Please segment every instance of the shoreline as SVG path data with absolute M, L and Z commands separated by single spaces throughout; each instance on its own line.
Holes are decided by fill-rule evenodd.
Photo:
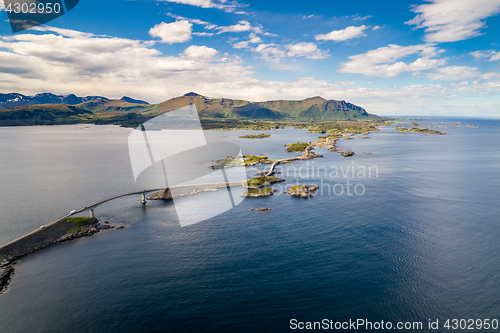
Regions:
M 110 229 L 112 227 L 106 228 L 101 228 L 98 220 L 95 217 L 92 223 L 81 228 L 75 232 L 75 225 L 63 219 L 54 222 L 44 228 L 40 228 L 3 245 L 0 248 L 2 252 L 2 257 L 0 261 L 0 295 L 7 291 L 9 285 L 15 272 L 14 266 L 19 259 L 53 245 L 66 242 L 85 237 L 88 237 L 102 230 Z

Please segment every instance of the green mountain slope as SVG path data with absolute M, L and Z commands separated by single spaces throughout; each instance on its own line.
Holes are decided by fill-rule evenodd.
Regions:
M 274 120 L 287 121 L 319 121 L 356 120 L 377 121 L 381 119 L 377 116 L 366 112 L 363 108 L 344 101 L 328 100 L 318 96 L 298 101 L 288 100 L 280 100 L 261 102 L 253 102 L 223 98 L 210 98 L 194 93 L 188 94 L 170 99 L 162 103 L 156 104 L 131 103 L 123 99 L 117 100 L 93 100 L 76 105 L 56 104 L 35 105 L 0 108 L 0 126 L 55 124 L 84 123 L 104 124 L 109 123 L 130 126 L 141 123 L 156 116 L 191 104 L 195 105 L 202 119 L 227 119 L 233 121 Z
M 4 108 L 0 108 L 0 125 L 4 126 L 27 125 L 61 124 L 65 124 L 74 123 L 79 121 L 83 121 L 92 116 L 92 112 L 78 106 L 59 104 L 46 104 L 42 105 L 19 106 Z
M 328 100 L 318 96 L 298 101 L 288 100 L 281 100 L 262 102 L 252 102 L 241 100 L 235 100 L 223 98 L 217 99 L 208 98 L 194 93 L 188 93 L 188 94 L 168 100 L 153 107 L 151 114 L 158 114 L 176 109 L 191 104 L 195 104 L 199 113 L 202 118 L 221 118 L 264 119 L 327 120 L 375 120 L 380 119 L 378 116 L 367 113 L 363 108 L 344 101 Z

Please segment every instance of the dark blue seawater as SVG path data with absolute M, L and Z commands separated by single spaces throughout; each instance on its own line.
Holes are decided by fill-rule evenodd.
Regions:
M 449 126 L 448 135 L 400 134 L 391 126 L 370 135 L 370 139 L 339 140 L 339 149 L 356 151 L 356 156 L 346 158 L 323 149 L 316 149 L 324 158 L 282 166 L 283 176 L 288 182 L 274 186 L 281 190 L 271 198 L 246 199 L 234 209 L 209 220 L 182 229 L 177 221 L 173 204 L 168 202 L 150 202 L 143 208 L 138 197 L 128 197 L 101 206 L 97 212 L 99 218 L 125 225 L 127 229 L 104 231 L 89 238 L 55 246 L 20 260 L 7 294 L 0 295 L 0 332 L 289 332 L 291 319 L 306 321 L 364 319 L 375 322 L 422 321 L 425 329 L 407 332 L 426 331 L 428 319 L 439 319 L 441 326 L 447 318 L 500 319 L 500 148 L 500 120 L 465 120 L 432 118 L 433 126 Z M 284 152 L 283 144 L 318 136 L 292 129 L 272 132 L 269 141 L 239 141 L 235 138 L 242 132 L 220 132 L 248 149 L 256 149 L 274 159 L 294 155 Z M 281 194 L 286 186 L 297 184 L 318 184 L 322 188 L 310 201 Z M 248 209 L 268 206 L 272 211 L 262 213 Z M 462 126 L 445 125 L 441 121 L 462 121 Z M 265 167 L 248 167 L 249 176 Z M 201 193 L 199 200 L 219 193 Z M 346 185 L 348 180 L 351 186 L 348 196 Z M 480 127 L 467 129 L 466 124 Z

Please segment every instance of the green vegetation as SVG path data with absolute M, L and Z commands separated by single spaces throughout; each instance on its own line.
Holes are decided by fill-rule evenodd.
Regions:
M 96 222 L 96 219 L 92 217 L 70 217 L 72 218 L 68 218 L 64 221 L 75 225 L 77 227 L 70 230 L 69 233 L 75 233 L 80 231 L 84 229 L 85 226 L 92 224 Z
M 241 194 L 241 196 L 249 196 L 266 195 L 270 195 L 277 191 L 274 189 L 270 187 L 264 187 L 266 188 L 255 189 L 251 189 L 246 191 Z
M 250 188 L 258 188 L 266 186 L 268 186 L 274 183 L 283 181 L 283 180 L 276 177 L 270 176 L 259 176 L 251 179 L 245 182 L 244 186 Z
M 286 149 L 288 153 L 289 152 L 303 152 L 309 145 L 308 143 L 302 142 L 296 142 L 298 143 L 288 144 L 287 143 L 288 148 Z
M 6 257 L 2 254 L 0 254 L 0 261 L 4 259 Z
M 304 189 L 304 185 L 298 185 L 290 187 L 290 191 L 291 191 L 295 193 L 296 193 Z
M 268 157 L 263 155 L 256 156 L 254 155 L 245 155 L 243 156 L 245 160 L 244 163 L 246 165 L 254 165 L 260 163 L 266 163 L 264 164 L 272 163 L 273 161 L 268 159 Z
M 225 167 L 242 166 L 246 166 L 255 165 L 261 163 L 270 163 L 274 162 L 270 160 L 266 157 L 268 156 L 260 155 L 258 156 L 254 155 L 244 155 L 240 156 L 229 156 L 223 159 L 216 160 L 217 165 L 211 166 L 212 169 L 217 169 Z
M 425 127 L 420 127 L 418 123 L 414 122 L 415 123 L 411 123 L 412 128 L 405 128 L 401 126 L 396 126 L 395 129 L 399 131 L 401 133 L 406 133 L 413 132 L 417 133 L 434 134 L 443 135 L 447 133 L 435 130 L 432 130 Z
M 267 138 L 271 136 L 272 135 L 266 134 L 260 134 L 256 135 L 249 135 L 239 136 L 239 138 Z

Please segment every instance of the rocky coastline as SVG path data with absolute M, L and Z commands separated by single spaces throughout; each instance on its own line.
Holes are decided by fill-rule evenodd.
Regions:
M 67 221 L 69 219 L 60 220 L 47 227 L 43 227 L 0 247 L 0 295 L 6 292 L 15 272 L 14 267 L 18 260 L 25 256 L 43 249 L 55 244 L 62 243 L 90 236 L 103 230 L 110 229 L 115 227 L 108 224 L 101 225 L 96 218 L 84 218 L 89 220 L 85 225 L 79 226 Z M 125 227 L 122 226 L 115 229 L 122 229 Z

